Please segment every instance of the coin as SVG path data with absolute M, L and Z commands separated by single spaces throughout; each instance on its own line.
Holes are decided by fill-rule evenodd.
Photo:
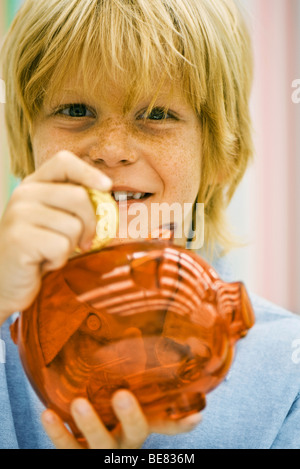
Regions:
M 98 251 L 105 247 L 116 236 L 118 228 L 118 207 L 116 202 L 113 198 L 110 193 L 103 192 L 89 188 L 85 188 L 88 194 L 96 214 L 97 222 L 96 234 L 95 234 L 90 251 Z M 77 252 L 81 252 L 80 249 L 77 248 Z

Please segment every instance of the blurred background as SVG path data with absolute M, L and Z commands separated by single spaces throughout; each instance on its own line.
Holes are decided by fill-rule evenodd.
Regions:
M 293 82 L 300 78 L 300 0 L 236 0 L 245 13 L 252 34 L 255 58 L 255 80 L 251 104 L 254 126 L 255 150 L 255 160 L 235 196 L 229 209 L 229 215 L 236 232 L 247 242 L 247 247 L 232 252 L 231 257 L 235 265 L 238 278 L 246 283 L 248 289 L 300 315 L 300 247 L 297 241 L 300 237 L 300 138 L 300 104 L 293 103 L 292 96 L 296 90 L 292 87 Z M 0 215 L 1 215 L 13 190 L 18 182 L 11 176 L 9 168 L 9 158 L 5 138 L 3 111 L 5 105 L 0 103 Z M 22 0 L 0 0 L 0 42 L 3 37 Z

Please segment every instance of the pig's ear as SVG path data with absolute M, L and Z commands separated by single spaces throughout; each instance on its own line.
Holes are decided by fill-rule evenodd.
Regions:
M 74 334 L 91 311 L 90 306 L 77 300 L 76 295 L 66 283 L 61 275 L 58 279 L 54 277 L 57 281 L 51 282 L 45 284 L 41 293 L 38 298 L 38 302 L 37 306 L 39 310 L 38 323 L 38 333 L 42 351 L 46 366 L 53 360 L 70 338 Z
M 130 265 L 132 278 L 136 285 L 145 289 L 159 290 L 159 267 L 161 260 L 161 253 L 156 251 L 153 252 L 144 256 L 145 257 L 134 259 Z

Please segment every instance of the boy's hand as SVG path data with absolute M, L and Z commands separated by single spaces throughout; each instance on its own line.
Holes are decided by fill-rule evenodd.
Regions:
M 69 152 L 64 151 L 59 153 L 45 163 L 34 173 L 25 179 L 15 191 L 10 200 L 0 224 L 0 326 L 12 313 L 28 308 L 39 292 L 42 277 L 46 272 L 63 267 L 78 245 L 83 251 L 88 250 L 96 231 L 96 217 L 87 193 L 83 186 L 105 191 L 110 190 L 112 183 L 105 175 Z
M 86 440 L 89 449 L 137 449 L 141 447 L 146 439 L 151 433 L 170 434 L 170 435 L 192 431 L 201 420 L 201 414 L 196 414 L 176 422 L 172 421 L 167 421 L 159 423 L 154 427 L 149 425 L 137 401 L 133 395 L 124 389 L 116 393 L 113 397 L 112 403 L 114 411 L 120 422 L 120 426 L 112 433 L 109 432 L 100 419 L 89 402 L 84 399 L 78 399 L 73 402 L 71 408 L 71 412 L 78 428 Z M 84 449 L 71 433 L 67 429 L 59 417 L 53 411 L 47 410 L 42 416 L 42 422 L 47 433 L 57 449 Z

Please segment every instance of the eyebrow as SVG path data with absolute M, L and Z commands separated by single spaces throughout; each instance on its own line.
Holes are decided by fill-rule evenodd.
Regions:
M 77 89 L 68 88 L 66 89 L 61 89 L 58 91 L 54 91 L 51 93 L 50 94 L 52 99 L 66 99 L 69 97 L 67 96 L 72 96 L 72 99 L 74 96 L 78 96 L 78 99 L 82 99 L 83 91 L 75 90 Z
M 77 100 L 80 103 L 84 103 L 92 107 L 95 102 L 96 93 L 92 93 L 85 89 L 79 89 L 77 84 L 73 87 L 69 86 L 61 88 L 57 92 L 55 89 L 50 95 L 50 99 L 45 101 L 44 105 L 53 108 L 57 108 L 60 102 L 62 104 L 75 104 Z M 179 102 L 179 96 L 173 95 L 172 97 L 167 93 L 162 93 L 157 96 L 151 107 L 152 97 L 147 95 L 142 101 L 142 107 L 146 109 L 148 107 L 154 108 L 157 107 L 164 107 L 164 104 L 167 104 L 166 109 L 172 109 L 172 102 L 175 98 L 176 103 L 175 107 L 179 105 L 183 113 L 186 107 L 186 102 Z M 132 105 L 129 107 L 125 97 L 125 101 L 123 105 L 122 112 L 125 115 L 136 106 Z M 163 103 L 167 99 L 169 103 Z M 184 101 L 186 100 L 182 97 Z
M 95 97 L 89 96 L 85 91 L 83 97 L 83 92 L 75 89 L 69 88 L 63 88 L 58 91 L 54 90 L 47 94 L 44 102 L 44 107 L 48 108 L 55 108 L 62 104 L 73 104 L 77 102 L 79 103 L 83 101 L 87 101 L 87 104 L 94 102 Z

